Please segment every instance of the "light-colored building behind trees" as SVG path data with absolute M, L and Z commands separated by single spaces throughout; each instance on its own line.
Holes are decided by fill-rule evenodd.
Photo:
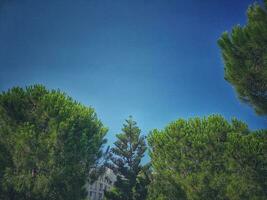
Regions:
M 104 191 L 109 190 L 111 189 L 114 184 L 116 180 L 116 177 L 112 170 L 108 169 L 106 169 L 105 173 L 97 179 L 94 183 L 90 184 L 87 184 L 86 186 L 88 194 L 88 199 L 91 200 L 102 200 L 104 197 Z

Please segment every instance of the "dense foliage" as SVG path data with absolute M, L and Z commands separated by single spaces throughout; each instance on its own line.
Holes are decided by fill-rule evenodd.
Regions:
M 111 162 L 109 167 L 114 171 L 117 176 L 117 180 L 116 181 L 113 189 L 105 193 L 105 198 L 108 200 L 143 200 L 146 198 L 147 190 L 147 186 L 149 182 L 149 170 L 147 166 L 141 166 L 141 160 L 147 148 L 146 145 L 144 136 L 140 136 L 141 131 L 136 124 L 136 122 L 130 117 L 123 126 L 122 133 L 116 135 L 117 141 L 113 144 L 116 146 L 111 149 Z
M 0 95 L 0 199 L 11 200 L 45 200 L 49 199 L 64 200 L 83 199 L 87 193 L 83 187 L 90 169 L 101 156 L 101 148 L 105 140 L 102 138 L 106 135 L 106 130 L 96 116 L 96 114 L 92 108 L 84 106 L 74 101 L 63 93 L 55 90 L 50 91 L 39 85 L 35 85 L 25 89 L 17 87 L 11 89 L 5 92 Z
M 249 200 L 253 199 L 262 200 L 267 199 L 267 131 L 250 132 L 245 124 L 235 119 L 230 123 L 226 121 L 223 117 L 214 115 L 204 119 L 195 118 L 187 121 L 181 119 L 170 124 L 163 131 L 155 130 L 149 135 L 150 154 L 153 171 L 153 180 L 149 192 L 150 200 L 176 200 L 180 199 L 199 200 L 215 200 Z
M 253 106 L 257 113 L 263 115 L 267 115 L 267 0 L 265 0 L 264 7 L 257 4 L 252 5 L 248 10 L 247 14 L 248 16 L 248 22 L 244 27 L 238 26 L 234 27 L 230 35 L 227 32 L 222 35 L 218 42 L 221 49 L 225 65 L 225 79 L 234 86 L 241 100 Z

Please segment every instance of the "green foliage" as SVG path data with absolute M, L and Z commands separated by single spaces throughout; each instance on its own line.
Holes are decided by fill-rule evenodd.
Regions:
M 97 118 L 96 114 L 92 108 L 84 106 L 74 101 L 63 93 L 55 90 L 50 91 L 40 85 L 36 85 L 25 88 L 16 87 L 0 94 L 0 165 L 0 199 L 44 200 L 48 199 L 65 200 L 82 199 L 86 196 L 86 192 L 83 187 L 91 167 L 96 164 L 102 153 L 101 148 L 105 141 L 103 138 L 107 130 Z
M 163 131 L 155 130 L 150 133 L 148 140 L 150 147 L 150 153 L 153 172 L 153 179 L 149 191 L 149 196 L 151 200 L 172 200 L 176 199 L 203 200 L 203 199 L 210 200 L 219 199 L 226 200 L 248 200 L 255 199 L 260 200 L 267 199 L 267 131 L 250 132 L 245 124 L 235 119 L 230 123 L 220 116 L 214 115 L 204 119 L 195 118 L 187 121 L 181 119 L 168 125 Z
M 171 174 L 161 173 L 154 171 L 153 173 L 152 180 L 149 186 L 148 191 L 148 200 L 173 200 L 186 199 L 185 196 L 184 192 L 181 188 L 177 183 L 173 182 L 172 176 Z
M 250 7 L 247 12 L 248 20 L 247 24 L 243 27 L 239 26 L 240 25 L 234 27 L 230 35 L 227 32 L 223 33 L 218 42 L 221 49 L 225 65 L 225 79 L 234 86 L 241 100 L 253 106 L 256 112 L 261 115 L 267 115 L 267 9 L 267 0 L 264 0 L 265 7 L 255 4 Z
M 151 167 L 150 163 L 145 165 L 144 165 L 138 175 L 136 179 L 136 184 L 134 188 L 133 189 L 133 199 L 136 200 L 145 200 L 147 198 L 148 194 L 148 189 L 150 182 L 151 184 L 152 174 Z
M 113 190 L 109 191 L 105 193 L 105 198 L 108 200 L 144 200 L 147 192 L 147 185 L 149 181 L 148 177 L 149 175 L 149 168 L 147 167 L 141 166 L 141 160 L 146 150 L 145 138 L 142 136 L 140 136 L 141 130 L 137 126 L 135 121 L 130 117 L 123 126 L 122 133 L 116 135 L 118 140 L 114 143 L 115 147 L 112 148 L 110 158 L 111 162 L 109 167 L 114 171 L 117 177 Z

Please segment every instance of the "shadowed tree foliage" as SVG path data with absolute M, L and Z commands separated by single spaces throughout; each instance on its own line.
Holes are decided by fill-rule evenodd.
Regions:
M 148 140 L 150 147 L 151 162 L 153 170 L 153 176 L 152 183 L 149 190 L 149 199 L 158 200 L 177 200 L 181 199 L 196 200 L 234 200 L 249 200 L 253 199 L 262 200 L 267 199 L 267 131 L 250 132 L 245 124 L 235 119 L 230 123 L 220 116 L 214 115 L 204 119 L 195 118 L 187 121 L 181 119 L 170 124 L 163 131 L 155 130 L 149 134 Z
M 87 179 L 89 170 L 98 160 L 102 154 L 101 148 L 105 141 L 103 138 L 107 130 L 97 118 L 96 114 L 92 108 L 83 106 L 61 92 L 54 90 L 50 91 L 40 85 L 34 85 L 25 89 L 18 87 L 13 88 L 0 94 L 0 184 L 0 199 L 11 200 L 19 199 L 24 200 L 45 200 L 49 199 L 62 200 L 84 199 L 86 192 L 83 187 Z
M 247 23 L 243 28 L 239 25 L 234 27 L 230 35 L 226 31 L 218 41 L 221 50 L 225 65 L 225 79 L 230 83 L 231 83 L 237 92 L 240 99 L 253 107 L 258 114 L 263 115 L 267 115 L 267 0 L 264 0 L 264 7 L 257 4 L 250 6 L 247 12 L 248 19 Z
M 122 133 L 116 135 L 117 141 L 113 144 L 116 146 L 111 149 L 111 154 L 110 158 L 111 162 L 109 167 L 114 171 L 117 176 L 117 180 L 112 190 L 105 193 L 105 198 L 108 200 L 144 200 L 147 192 L 147 185 L 149 181 L 149 168 L 141 165 L 141 160 L 146 150 L 145 138 L 142 136 L 140 136 L 141 131 L 136 124 L 136 122 L 130 117 L 123 126 Z

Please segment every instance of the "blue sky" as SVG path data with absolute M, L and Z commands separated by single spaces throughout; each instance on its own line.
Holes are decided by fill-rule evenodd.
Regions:
M 151 0 L 40 0 L 1 0 L 0 10 L 0 90 L 2 91 L 14 86 L 24 86 L 38 83 L 43 84 L 50 89 L 58 88 L 83 104 L 94 107 L 99 117 L 109 129 L 108 138 L 111 143 L 115 140 L 114 135 L 120 131 L 125 118 L 132 114 L 145 135 L 150 130 L 156 128 L 162 128 L 170 122 L 179 118 L 187 118 L 218 113 L 229 119 L 236 117 L 246 122 L 251 129 L 266 128 L 266 118 L 256 116 L 253 110 L 248 106 L 239 102 L 233 89 L 223 78 L 223 64 L 217 44 L 217 40 L 223 31 L 228 30 L 235 24 L 244 24 L 246 20 L 246 8 L 254 1 L 248 0 Z

